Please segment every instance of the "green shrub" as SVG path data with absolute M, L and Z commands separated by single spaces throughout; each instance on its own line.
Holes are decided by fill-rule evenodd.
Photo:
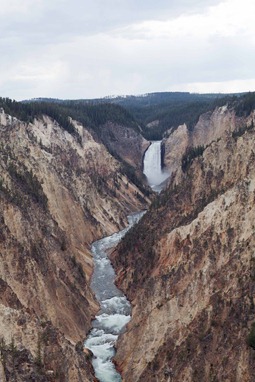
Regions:
M 202 155 L 205 149 L 205 147 L 203 146 L 198 146 L 196 147 L 188 147 L 186 151 L 182 158 L 182 168 L 183 172 L 186 172 L 193 160 L 195 158 Z
M 251 125 L 247 125 L 246 127 L 246 125 L 242 127 L 238 130 L 232 132 L 232 136 L 236 141 L 237 139 L 237 138 L 241 136 L 247 131 L 249 131 L 254 129 L 254 123 L 252 119 Z
M 251 327 L 250 333 L 249 334 L 247 338 L 247 342 L 249 346 L 253 348 L 255 351 L 255 322 L 254 322 Z

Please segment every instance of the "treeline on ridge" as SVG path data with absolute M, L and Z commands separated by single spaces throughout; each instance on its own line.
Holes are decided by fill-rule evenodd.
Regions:
M 174 129 L 186 122 L 189 130 L 192 130 L 199 118 L 201 114 L 212 110 L 217 106 L 222 106 L 231 101 L 238 98 L 238 94 L 237 96 L 222 94 L 196 94 L 181 92 L 168 92 L 164 93 L 154 93 L 143 96 L 122 98 L 111 101 L 117 103 L 118 103 L 128 109 L 134 116 L 142 127 L 144 137 L 149 140 L 161 140 L 166 131 L 172 127 Z M 153 126 L 146 126 L 153 121 L 158 121 L 158 123 Z
M 33 122 L 34 118 L 43 115 L 47 115 L 55 120 L 67 131 L 74 136 L 78 137 L 78 134 L 70 121 L 69 117 L 73 118 L 81 123 L 85 126 L 95 131 L 101 137 L 102 126 L 109 121 L 132 127 L 139 131 L 139 127 L 132 115 L 121 106 L 107 103 L 103 104 L 86 104 L 76 103 L 75 101 L 55 102 L 43 101 L 19 102 L 6 98 L 0 98 L 0 107 L 4 109 L 6 113 L 11 115 L 25 122 Z
M 255 108 L 255 92 L 249 92 L 240 97 L 233 97 L 230 104 L 234 109 L 236 113 L 236 115 L 242 117 L 242 116 L 247 117 Z
M 118 123 L 127 125 L 141 132 L 146 139 L 151 140 L 160 140 L 168 129 L 172 128 L 176 128 L 185 122 L 191 131 L 198 120 L 200 115 L 208 111 L 212 110 L 217 106 L 222 106 L 232 99 L 233 95 L 215 94 L 200 94 L 184 92 L 161 92 L 159 93 L 152 93 L 140 96 L 111 97 L 91 100 L 70 100 L 48 99 L 37 99 L 33 103 L 44 103 L 58 105 L 64 108 L 72 116 L 83 123 L 92 124 L 94 129 L 110 120 Z M 152 127 L 146 126 L 152 121 L 159 121 Z M 96 132 L 100 135 L 100 130 Z
M 47 114 L 58 122 L 61 126 L 72 134 L 77 135 L 75 130 L 68 117 L 78 120 L 81 123 L 95 131 L 100 138 L 102 131 L 102 126 L 109 121 L 131 127 L 142 134 L 147 140 L 158 140 L 162 138 L 167 130 L 172 129 L 172 131 L 180 125 L 186 123 L 189 130 L 193 129 L 201 114 L 211 111 L 217 107 L 227 104 L 235 110 L 238 116 L 247 116 L 255 107 L 255 93 L 231 94 L 195 94 L 184 92 L 163 92 L 161 93 L 153 93 L 142 96 L 131 96 L 102 99 L 88 100 L 75 100 L 39 99 L 23 102 L 14 101 L 7 98 L 0 98 L 0 107 L 4 108 L 6 112 L 26 122 L 31 122 L 33 118 L 42 114 Z M 150 122 L 159 121 L 153 126 L 147 126 Z

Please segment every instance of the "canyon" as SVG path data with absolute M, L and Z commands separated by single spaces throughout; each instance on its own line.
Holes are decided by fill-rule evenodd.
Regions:
M 130 229 L 117 245 L 115 240 L 106 250 L 115 269 L 117 287 L 125 293 L 132 306 L 131 320 L 117 341 L 114 362 L 123 382 L 206 381 L 252 382 L 254 378 L 254 357 L 255 337 L 253 333 L 255 277 L 254 259 L 255 173 L 254 164 L 255 154 L 254 107 L 245 113 L 245 99 L 219 105 L 200 115 L 192 125 L 189 121 L 165 129 L 162 143 L 158 142 L 157 154 L 162 149 L 164 188 L 160 193 L 153 192 L 147 185 L 154 186 L 155 180 L 142 174 L 144 155 L 151 143 L 146 138 L 146 129 L 120 107 L 99 105 L 94 107 L 74 104 L 74 111 L 64 103 L 53 107 L 42 103 L 34 114 L 35 105 L 8 105 L 0 110 L 0 319 L 0 380 L 4 382 L 50 381 L 78 382 L 97 381 L 92 365 L 92 353 L 84 348 L 83 342 L 91 329 L 91 323 L 100 310 L 98 294 L 92 291 L 94 263 L 91 251 L 99 240 L 124 229 L 128 224 L 128 215 L 147 209 L 141 220 Z M 160 120 L 151 115 L 148 129 L 165 128 Z

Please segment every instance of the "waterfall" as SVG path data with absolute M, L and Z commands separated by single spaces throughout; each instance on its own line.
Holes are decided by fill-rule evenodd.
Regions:
M 153 141 L 145 153 L 143 165 L 143 173 L 146 175 L 148 183 L 154 191 L 159 191 L 163 188 L 163 184 L 162 183 L 168 178 L 170 174 L 166 171 L 162 170 L 161 159 L 161 141 Z

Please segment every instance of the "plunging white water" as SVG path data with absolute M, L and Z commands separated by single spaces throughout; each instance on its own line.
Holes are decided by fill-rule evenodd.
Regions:
M 107 249 L 114 247 L 131 227 L 141 218 L 144 212 L 141 212 L 128 216 L 129 225 L 127 228 L 111 236 L 102 239 L 93 243 L 91 248 L 94 260 L 94 270 L 91 283 L 92 288 L 100 305 L 100 311 L 92 323 L 93 328 L 85 342 L 85 347 L 91 350 L 94 355 L 92 362 L 96 376 L 100 382 L 117 382 L 121 381 L 121 376 L 116 370 L 112 362 L 115 351 L 114 346 L 119 334 L 123 331 L 130 318 L 131 310 L 130 303 L 122 292 L 118 289 L 114 283 L 115 277 L 115 273 L 107 255 Z
M 146 175 L 148 183 L 151 187 L 153 189 L 156 191 L 160 191 L 163 187 L 162 183 L 169 177 L 169 173 L 166 171 L 162 170 L 161 159 L 161 141 L 153 141 L 145 153 L 143 167 L 143 173 Z

